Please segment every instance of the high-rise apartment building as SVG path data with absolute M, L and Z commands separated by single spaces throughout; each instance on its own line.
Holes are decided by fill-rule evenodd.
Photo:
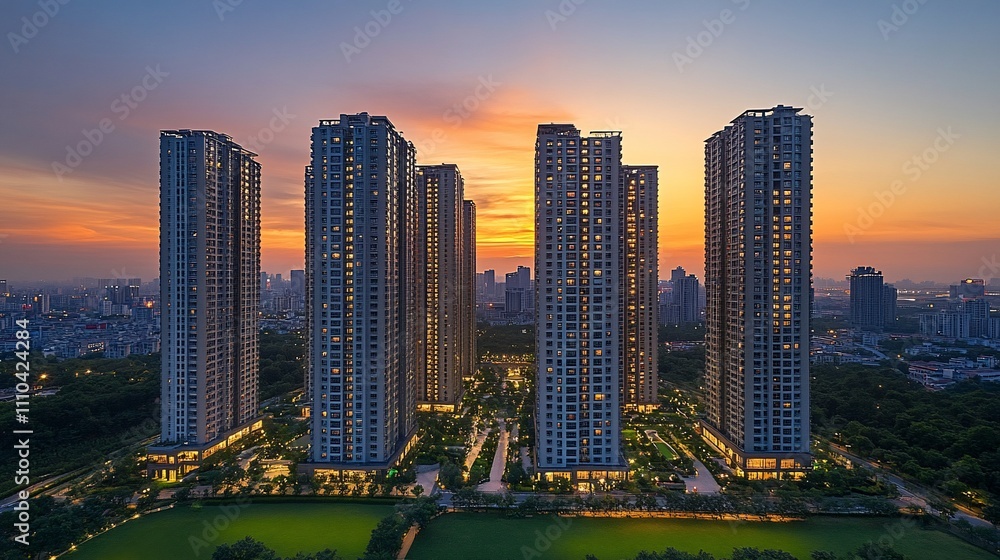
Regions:
M 852 326 L 866 330 L 881 330 L 886 326 L 894 322 L 896 314 L 897 290 L 890 284 L 885 284 L 882 272 L 870 267 L 862 266 L 853 269 L 847 278 L 850 283 L 850 319 Z
M 658 372 L 657 354 L 658 320 L 658 227 L 657 223 L 658 171 L 657 166 L 622 166 L 620 172 L 620 195 L 624 202 L 619 209 L 619 222 L 623 232 L 619 239 L 620 276 L 622 283 L 619 293 L 619 306 L 623 313 L 623 318 L 620 355 L 623 363 L 623 375 L 621 403 L 625 411 L 651 411 L 658 406 L 657 388 Z
M 99 279 L 99 286 L 104 290 L 103 300 L 108 301 L 115 305 L 130 305 L 138 301 L 141 284 L 141 278 L 114 278 L 112 279 Z
M 534 291 L 532 287 L 531 272 L 530 267 L 518 266 L 517 271 L 505 274 L 505 288 L 504 292 L 505 298 L 505 311 L 509 314 L 519 314 L 528 312 L 532 309 L 534 302 Z
M 310 463 L 301 465 L 303 472 L 342 473 L 346 470 L 383 471 L 395 463 L 412 442 L 416 427 L 416 384 L 426 364 L 425 251 L 419 194 L 415 174 L 415 149 L 385 116 L 342 114 L 339 119 L 323 120 L 311 132 L 311 162 L 305 173 L 306 209 L 306 256 L 307 365 L 312 421 Z
M 204 130 L 166 130 L 160 135 L 160 286 L 162 358 L 161 415 L 161 442 L 149 449 L 149 475 L 174 481 L 198 466 L 201 460 L 259 426 L 258 413 L 258 314 L 260 259 L 260 164 L 255 161 L 256 155 L 242 148 L 226 135 Z
M 305 294 L 305 272 L 301 269 L 293 269 L 290 273 L 291 292 L 299 297 Z
M 471 378 L 478 366 L 478 357 L 476 323 L 476 296 L 475 281 L 476 259 L 476 206 L 474 201 L 466 199 L 463 203 L 463 222 L 462 283 L 463 303 L 460 340 L 463 348 L 462 353 L 461 369 L 463 377 Z
M 420 205 L 425 227 L 426 263 L 425 281 L 427 317 L 426 338 L 426 364 L 417 380 L 417 407 L 423 410 L 454 411 L 461 398 L 466 346 L 465 330 L 468 326 L 464 316 L 467 297 L 466 258 L 464 252 L 466 248 L 463 200 L 464 182 L 458 167 L 454 163 L 416 167 L 417 187 L 421 198 Z
M 650 356 L 655 366 L 655 356 L 647 348 L 646 332 L 655 332 L 655 323 L 646 327 L 645 322 L 655 321 L 656 285 L 655 224 L 655 168 L 621 166 L 621 132 L 593 132 L 585 136 L 571 124 L 543 124 L 538 127 L 535 155 L 535 224 L 537 393 L 535 426 L 537 470 L 546 479 L 569 477 L 581 489 L 600 489 L 607 482 L 624 478 L 628 472 L 621 453 L 621 414 L 625 404 L 637 407 L 641 400 L 648 400 L 650 382 L 655 396 L 655 371 L 644 371 Z M 628 317 L 643 325 L 625 325 Z
M 663 318 L 664 324 L 675 325 L 697 323 L 701 321 L 700 289 L 700 282 L 694 274 L 688 275 L 681 266 L 671 271 L 671 290 L 666 308 L 667 316 Z
M 704 438 L 721 452 L 737 474 L 751 478 L 800 475 L 809 465 L 809 343 L 811 256 L 812 117 L 799 114 L 800 109 L 780 105 L 770 109 L 746 111 L 705 142 L 706 233 L 705 280 L 707 299 L 705 380 L 707 415 L 702 424 Z

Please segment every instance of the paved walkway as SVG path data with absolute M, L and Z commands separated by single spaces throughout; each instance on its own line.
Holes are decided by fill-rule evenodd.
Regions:
M 721 492 L 721 487 L 704 464 L 692 456 L 697 475 L 692 478 L 684 478 L 687 493 L 691 493 L 695 492 L 701 494 L 717 494 Z
M 506 487 L 502 480 L 506 464 L 506 454 L 509 438 L 509 436 L 504 419 L 498 418 L 500 430 L 496 452 L 493 461 L 489 481 L 481 484 L 476 488 L 482 492 L 501 492 Z
M 418 529 L 417 526 L 411 526 L 403 538 L 401 548 L 397 556 L 397 560 L 405 560 L 414 541 L 418 533 Z
M 692 459 L 696 470 L 696 475 L 691 478 L 683 478 L 687 493 L 712 494 L 717 494 L 721 492 L 721 487 L 706 466 L 685 448 L 683 448 L 684 452 Z M 674 447 L 661 438 L 655 430 L 646 430 L 645 433 L 653 443 L 662 443 L 677 451 Z
M 440 463 L 433 465 L 423 465 L 417 466 L 416 485 L 420 485 L 424 489 L 423 496 L 432 496 L 438 492 L 437 480 L 440 469 Z
M 468 453 L 465 462 L 465 471 L 468 472 L 471 468 L 479 454 L 487 436 L 492 428 L 488 427 L 478 434 L 477 439 Z

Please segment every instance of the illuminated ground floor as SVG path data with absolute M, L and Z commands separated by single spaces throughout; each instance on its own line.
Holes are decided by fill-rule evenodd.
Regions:
M 263 419 L 256 419 L 233 429 L 214 441 L 199 445 L 184 444 L 180 445 L 155 445 L 147 447 L 147 478 L 169 482 L 175 482 L 182 479 L 191 472 L 199 468 L 204 460 L 218 452 L 229 447 L 245 437 L 263 428 Z
M 297 468 L 298 474 L 304 474 L 310 477 L 317 476 L 324 477 L 331 481 L 342 481 L 346 482 L 367 481 L 377 482 L 395 476 L 401 463 L 407 460 L 410 453 L 416 448 L 419 439 L 415 430 L 407 439 L 406 443 L 399 448 L 387 461 L 379 463 L 324 463 L 320 462 L 300 463 Z
M 772 453 L 748 452 L 741 449 L 712 426 L 703 420 L 696 426 L 696 430 L 709 445 L 719 452 L 736 475 L 752 480 L 762 480 L 778 478 L 788 478 L 797 479 L 803 477 L 811 468 L 811 455 L 807 453 L 796 453 L 782 452 Z
M 455 404 L 428 402 L 422 402 L 417 405 L 417 411 L 428 412 L 433 412 L 452 413 L 457 411 L 457 405 Z
M 581 492 L 594 492 L 611 490 L 619 483 L 629 480 L 629 471 L 627 467 L 605 466 L 596 467 L 592 466 L 580 466 L 569 469 L 551 470 L 541 470 L 536 473 L 537 480 L 543 480 L 550 483 L 561 479 L 569 481 L 575 490 Z

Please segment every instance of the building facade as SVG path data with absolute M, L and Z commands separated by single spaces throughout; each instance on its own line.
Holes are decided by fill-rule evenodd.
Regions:
M 800 109 L 780 105 L 771 109 L 746 111 L 705 142 L 706 199 L 705 284 L 707 293 L 705 382 L 707 414 L 701 425 L 703 437 L 720 451 L 738 475 L 754 478 L 801 475 L 809 466 L 809 339 L 811 268 L 812 117 L 799 114 Z
M 461 367 L 462 377 L 471 378 L 478 367 L 479 361 L 477 343 L 476 312 L 477 303 L 476 298 L 475 273 L 476 269 L 476 206 L 474 201 L 466 199 L 463 203 L 463 214 L 462 291 L 463 295 L 462 324 L 460 339 L 462 346 L 462 360 Z M 462 387 L 461 380 L 458 387 Z
M 505 312 L 511 315 L 526 313 L 532 310 L 534 303 L 534 291 L 532 288 L 531 271 L 530 267 L 518 266 L 517 271 L 505 274 Z
M 694 274 L 688 275 L 681 266 L 671 271 L 671 291 L 668 298 L 667 315 L 664 320 L 664 324 L 676 325 L 697 323 L 701 321 L 700 288 L 700 282 Z
M 619 239 L 622 233 L 620 213 L 623 202 L 621 183 L 621 137 L 619 132 L 597 132 L 585 137 L 571 124 L 551 124 L 538 126 L 535 154 L 535 226 L 537 398 L 535 419 L 537 472 L 545 478 L 569 478 L 586 488 L 594 488 L 596 482 L 626 477 L 626 467 L 620 450 L 621 424 L 621 332 Z
M 416 174 L 423 220 L 426 258 L 425 282 L 427 319 L 426 330 L 426 363 L 417 382 L 417 407 L 423 410 L 454 411 L 461 398 L 465 345 L 464 329 L 468 327 L 464 318 L 466 298 L 466 265 L 464 251 L 466 247 L 463 204 L 464 182 L 458 166 L 451 164 L 418 166 Z
M 312 419 L 310 463 L 299 467 L 307 473 L 383 472 L 392 466 L 413 442 L 416 428 L 416 387 L 426 364 L 425 251 L 419 194 L 415 174 L 415 149 L 385 116 L 342 114 L 339 119 L 323 120 L 311 132 L 311 162 L 305 173 L 306 207 L 306 256 L 307 366 Z
M 865 330 L 881 330 L 895 321 L 896 313 L 897 290 L 890 284 L 884 284 L 882 272 L 870 267 L 863 266 L 853 269 L 847 278 L 850 283 L 850 318 L 852 326 Z
M 258 413 L 259 342 L 258 317 L 260 258 L 260 164 L 255 161 L 256 155 L 242 148 L 228 136 L 205 130 L 166 130 L 160 136 L 160 282 L 162 357 L 161 417 L 161 442 L 150 448 L 149 471 L 152 477 L 174 480 L 196 467 L 199 461 L 250 430 Z
M 623 315 L 620 355 L 623 363 L 623 371 L 621 403 L 625 411 L 649 412 L 658 406 L 657 318 L 658 312 L 658 168 L 654 166 L 623 166 L 620 172 L 620 188 L 624 203 L 619 208 L 619 222 L 623 230 L 619 240 L 620 276 L 622 283 L 619 293 L 619 305 Z

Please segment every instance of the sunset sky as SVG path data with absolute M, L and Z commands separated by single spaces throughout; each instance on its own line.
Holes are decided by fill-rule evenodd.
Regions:
M 0 27 L 8 40 L 0 49 L 3 72 L 0 141 L 0 278 L 16 280 L 120 276 L 157 277 L 158 211 L 158 130 L 188 128 L 221 131 L 260 155 L 263 197 L 263 271 L 284 274 L 303 265 L 303 168 L 309 160 L 309 131 L 321 119 L 362 111 L 387 116 L 418 148 L 418 163 L 457 163 L 466 179 L 466 196 L 478 204 L 478 270 L 493 268 L 500 274 L 532 263 L 533 145 L 538 122 L 569 122 L 584 130 L 622 130 L 624 163 L 660 166 L 660 277 L 679 264 L 701 277 L 703 266 L 703 141 L 746 109 L 793 105 L 814 116 L 814 265 L 816 276 L 841 278 L 855 265 L 881 268 L 889 279 L 951 281 L 970 276 L 1000 277 L 1000 38 L 998 1 L 704 1 L 520 0 L 499 2 L 414 0 L 334 1 L 195 0 L 163 2 L 70 1 L 49 17 L 36 1 L 6 1 L 0 8 Z

